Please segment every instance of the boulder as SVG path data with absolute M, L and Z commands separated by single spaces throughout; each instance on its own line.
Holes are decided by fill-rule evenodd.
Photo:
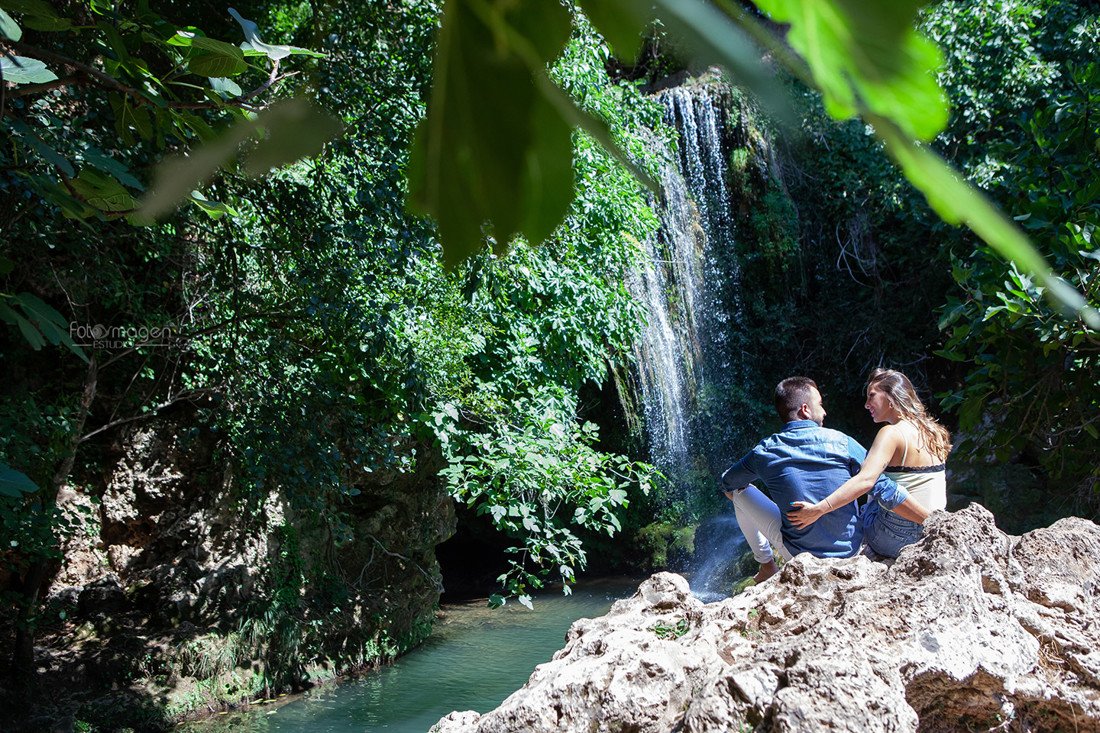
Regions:
M 991 514 L 978 504 L 954 513 L 937 512 L 926 522 L 922 539 L 889 564 L 861 556 L 836 561 L 799 554 L 772 579 L 735 597 L 707 604 L 693 597 L 684 577 L 660 572 L 643 583 L 634 597 L 617 602 L 603 618 L 577 620 L 551 661 L 537 667 L 527 684 L 490 713 L 454 712 L 438 722 L 432 733 L 494 733 L 508 731 L 676 731 L 684 733 L 760 731 L 1100 731 L 1100 526 L 1074 517 L 1016 538 L 998 530 Z

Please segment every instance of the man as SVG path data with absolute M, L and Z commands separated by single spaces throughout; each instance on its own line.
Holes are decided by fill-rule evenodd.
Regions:
M 812 379 L 795 376 L 781 381 L 775 390 L 775 407 L 780 418 L 786 423 L 781 431 L 763 440 L 752 451 L 721 475 L 722 492 L 734 502 L 736 519 L 761 569 L 754 578 L 759 583 L 777 573 L 774 551 L 786 560 L 803 551 L 821 557 L 850 557 L 859 551 L 863 535 L 856 502 L 835 509 L 804 529 L 796 529 L 785 516 L 793 501 L 820 502 L 859 470 L 867 451 L 856 441 L 842 432 L 822 427 L 826 414 L 820 392 Z M 881 475 L 870 494 L 885 507 L 912 521 L 923 522 L 929 513 L 891 480 Z M 757 477 L 766 484 L 771 500 L 749 482 Z

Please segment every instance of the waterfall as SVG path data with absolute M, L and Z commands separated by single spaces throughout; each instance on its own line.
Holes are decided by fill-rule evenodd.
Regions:
M 699 502 L 701 492 L 715 492 L 717 476 L 726 465 L 736 433 L 736 408 L 729 403 L 733 388 L 743 375 L 738 334 L 733 333 L 740 318 L 739 274 L 735 255 L 734 222 L 730 214 L 728 155 L 723 144 L 723 109 L 717 92 L 701 86 L 672 88 L 659 94 L 667 124 L 679 133 L 676 160 L 667 162 L 659 172 L 660 198 L 653 203 L 662 221 L 658 232 L 644 244 L 646 260 L 629 283 L 636 297 L 647 306 L 649 320 L 635 352 L 651 462 L 670 480 L 674 499 L 690 506 Z M 726 542 L 713 550 L 732 559 L 738 553 Z M 701 564 L 718 574 L 728 563 L 713 560 Z M 727 535 L 732 542 L 741 534 L 735 530 Z M 696 580 L 705 585 L 708 580 L 696 573 Z

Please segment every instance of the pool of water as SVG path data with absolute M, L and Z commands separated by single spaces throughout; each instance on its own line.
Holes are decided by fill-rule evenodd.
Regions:
M 513 601 L 498 609 L 487 608 L 485 600 L 444 605 L 429 640 L 391 665 L 348 682 L 321 687 L 284 704 L 258 707 L 183 726 L 191 733 L 293 731 L 317 733 L 371 732 L 424 733 L 450 711 L 474 710 L 484 713 L 494 708 L 525 683 L 537 665 L 548 661 L 562 647 L 567 629 L 577 619 L 604 615 L 614 601 L 634 594 L 641 579 L 614 578 L 579 582 L 568 597 L 559 592 L 538 595 L 531 610 Z

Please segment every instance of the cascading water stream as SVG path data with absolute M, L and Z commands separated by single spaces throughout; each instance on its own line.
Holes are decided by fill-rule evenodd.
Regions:
M 717 475 L 725 466 L 736 430 L 735 413 L 728 404 L 731 388 L 744 373 L 733 347 L 740 313 L 733 219 L 729 214 L 728 159 L 723 143 L 722 101 L 706 87 L 678 87 L 660 93 L 667 123 L 678 132 L 677 162 L 665 164 L 660 172 L 660 200 L 655 203 L 662 223 L 658 233 L 644 244 L 647 257 L 630 286 L 648 310 L 648 324 L 636 353 L 651 460 L 672 483 L 674 495 L 684 500 L 693 491 L 714 491 Z M 740 534 L 727 517 L 718 519 L 719 531 L 704 532 L 711 547 L 696 546 L 696 557 L 704 556 L 691 582 L 697 592 L 709 593 L 708 584 L 736 557 Z

